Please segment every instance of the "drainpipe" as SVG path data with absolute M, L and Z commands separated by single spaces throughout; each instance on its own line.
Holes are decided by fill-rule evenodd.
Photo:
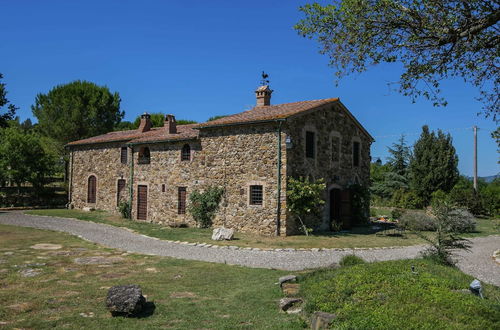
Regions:
M 134 161 L 133 146 L 129 146 L 130 148 L 130 171 L 129 188 L 130 197 L 129 195 L 130 216 L 130 219 L 132 219 L 132 213 L 133 193 L 133 189 L 134 169 Z
M 69 172 L 70 170 L 69 181 L 69 190 L 68 203 L 67 208 L 70 208 L 70 206 L 72 203 L 72 199 L 73 181 L 73 175 L 74 151 L 70 149 L 70 167 Z
M 278 124 L 279 123 L 277 131 L 278 137 L 277 142 L 278 140 L 277 147 L 277 203 L 276 226 L 276 236 L 280 236 L 281 218 L 280 220 L 281 212 L 281 174 L 282 160 L 281 162 L 282 154 L 281 150 L 282 138 L 281 140 L 282 125 L 285 120 L 277 120 Z

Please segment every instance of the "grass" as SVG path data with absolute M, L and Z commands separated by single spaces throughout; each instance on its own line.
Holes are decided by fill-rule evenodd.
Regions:
M 355 265 L 332 270 L 321 270 L 305 275 L 301 282 L 301 294 L 306 300 L 306 310 L 310 313 L 318 310 L 338 315 L 331 327 L 345 329 L 496 329 L 500 323 L 500 288 L 483 284 L 486 300 L 459 291 L 467 288 L 473 278 L 454 268 L 435 264 L 428 260 L 416 259 Z M 411 271 L 411 265 L 415 266 L 416 274 Z
M 408 233 L 402 236 L 378 235 L 376 231 L 368 227 L 355 227 L 352 231 L 344 233 L 330 233 L 306 236 L 301 235 L 282 237 L 269 237 L 236 232 L 234 240 L 230 241 L 216 242 L 221 245 L 236 245 L 242 247 L 273 248 L 360 248 L 395 246 L 406 246 L 426 243 L 414 234 Z M 212 229 L 190 228 L 172 228 L 162 225 L 128 220 L 102 211 L 87 212 L 78 210 L 52 209 L 50 210 L 37 210 L 27 211 L 26 214 L 74 218 L 128 228 L 145 235 L 167 240 L 215 244 L 211 239 Z M 494 227 L 494 223 L 490 220 L 478 219 L 478 232 L 466 235 L 469 237 L 490 235 L 499 233 L 499 229 Z
M 203 328 L 224 329 L 246 328 L 299 329 L 302 324 L 298 316 L 278 312 L 277 301 L 283 296 L 276 284 L 278 277 L 287 274 L 282 271 L 246 268 L 226 265 L 122 253 L 116 250 L 104 248 L 69 235 L 50 231 L 0 225 L 0 327 L 30 329 L 60 328 L 83 329 L 141 329 L 156 328 L 199 329 Z M 148 300 L 154 302 L 156 308 L 150 316 L 139 318 L 112 318 L 104 305 L 108 287 L 120 284 L 139 284 Z M 88 256 L 118 257 L 122 259 L 111 265 L 82 265 L 74 262 L 75 258 Z M 29 247 L 38 243 L 49 243 L 63 245 L 60 250 L 36 250 Z M 39 270 L 42 274 L 29 278 L 22 277 L 19 271 L 28 267 Z

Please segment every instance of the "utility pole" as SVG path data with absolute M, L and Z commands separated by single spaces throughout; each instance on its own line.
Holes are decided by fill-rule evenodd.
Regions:
M 477 166 L 477 126 L 473 126 L 474 138 L 474 155 L 473 174 L 473 184 L 474 190 L 477 194 L 478 189 L 478 185 Z

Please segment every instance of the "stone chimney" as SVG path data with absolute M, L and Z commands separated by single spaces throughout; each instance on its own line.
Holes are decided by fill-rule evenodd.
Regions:
M 150 130 L 152 126 L 151 120 L 151 116 L 146 111 L 145 113 L 141 115 L 140 125 L 138 129 L 139 132 L 146 132 Z
M 268 85 L 264 85 L 259 87 L 258 87 L 256 91 L 255 90 L 256 98 L 256 106 L 268 106 L 270 105 L 271 95 L 273 91 L 273 90 L 270 89 Z
M 166 129 L 168 134 L 176 134 L 177 132 L 176 127 L 176 123 L 175 116 L 171 114 L 167 114 L 165 117 L 164 126 Z

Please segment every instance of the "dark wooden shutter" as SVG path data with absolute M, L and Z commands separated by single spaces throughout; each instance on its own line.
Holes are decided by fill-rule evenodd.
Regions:
M 122 147 L 121 150 L 121 163 L 123 164 L 127 164 L 127 147 Z
M 92 175 L 88 179 L 88 195 L 87 202 L 90 203 L 96 203 L 96 177 Z
M 311 158 L 315 158 L 315 134 L 314 132 L 306 131 L 306 157 Z
M 119 179 L 117 183 L 117 205 L 118 207 L 124 195 L 125 191 L 126 184 L 126 180 L 124 179 Z
M 190 144 L 185 144 L 182 149 L 181 154 L 181 160 L 184 161 L 190 161 L 191 157 L 191 149 L 189 145 Z
M 178 214 L 185 214 L 186 212 L 186 187 L 179 187 L 178 190 Z
M 145 185 L 138 185 L 138 189 L 137 210 L 137 219 L 140 220 L 147 220 L 147 186 Z

